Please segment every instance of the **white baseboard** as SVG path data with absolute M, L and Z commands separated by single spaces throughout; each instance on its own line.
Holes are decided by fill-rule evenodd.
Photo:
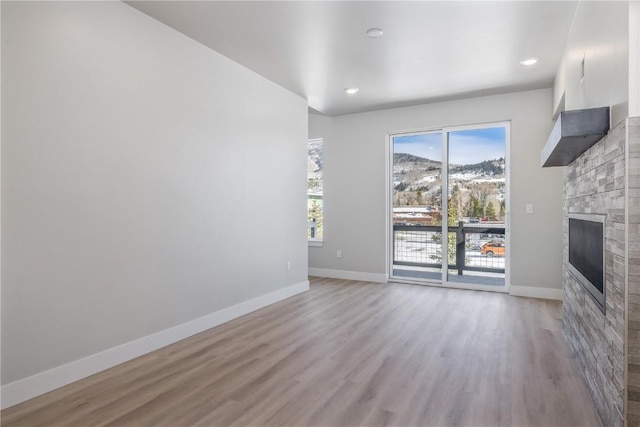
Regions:
M 339 270 L 308 267 L 308 274 L 311 276 L 349 280 L 365 281 L 383 283 L 387 283 L 387 278 L 385 274 L 381 274 L 364 272 L 359 272 L 343 270 Z
M 249 300 L 176 326 L 66 364 L 8 384 L 1 387 L 1 408 L 4 409 L 112 367 L 229 321 L 269 305 L 309 290 L 309 281 L 304 281 Z
M 546 299 L 557 300 L 563 301 L 563 293 L 562 289 L 542 288 L 537 287 L 515 286 L 509 286 L 509 294 L 513 296 L 517 296 L 526 297 Z

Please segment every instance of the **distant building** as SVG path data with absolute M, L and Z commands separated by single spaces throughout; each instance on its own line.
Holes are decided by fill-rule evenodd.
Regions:
M 423 206 L 402 206 L 402 207 L 393 207 L 393 220 L 394 224 L 417 225 L 433 225 L 441 221 L 442 217 L 441 211 L 437 207 Z

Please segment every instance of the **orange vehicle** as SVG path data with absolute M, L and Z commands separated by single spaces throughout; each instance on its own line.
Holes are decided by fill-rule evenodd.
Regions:
M 482 246 L 481 250 L 481 254 L 489 257 L 498 256 L 505 256 L 505 246 L 504 242 L 487 242 Z

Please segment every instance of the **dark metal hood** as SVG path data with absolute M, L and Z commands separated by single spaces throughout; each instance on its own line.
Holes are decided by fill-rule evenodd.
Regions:
M 594 108 L 561 112 L 543 149 L 541 155 L 542 167 L 563 166 L 568 165 L 608 133 L 610 125 L 609 107 Z

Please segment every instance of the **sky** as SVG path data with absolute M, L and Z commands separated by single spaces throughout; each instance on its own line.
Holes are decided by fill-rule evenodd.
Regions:
M 450 132 L 449 149 L 449 163 L 462 165 L 478 163 L 484 160 L 492 160 L 505 156 L 505 128 L 501 127 Z M 442 138 L 441 133 L 426 133 L 413 135 L 393 137 L 394 153 L 406 153 L 438 161 L 442 161 Z

